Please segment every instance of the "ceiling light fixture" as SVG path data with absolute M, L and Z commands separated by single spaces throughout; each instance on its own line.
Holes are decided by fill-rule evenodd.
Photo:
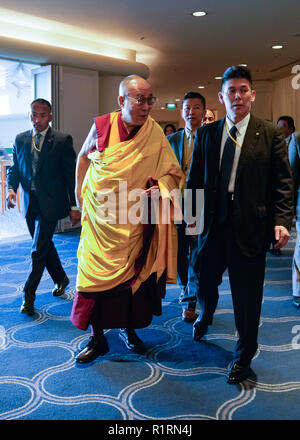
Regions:
M 204 89 L 206 87 L 204 86 L 198 86 L 199 89 Z
M 239 66 L 243 67 L 247 67 L 247 64 L 240 63 Z
M 284 47 L 281 45 L 273 45 L 272 48 L 273 49 L 278 50 L 276 49 L 281 49 Z
M 196 11 L 191 14 L 196 17 L 201 17 L 207 15 L 207 13 L 203 11 Z
M 221 76 L 217 76 L 216 75 L 215 79 L 219 80 L 223 78 Z

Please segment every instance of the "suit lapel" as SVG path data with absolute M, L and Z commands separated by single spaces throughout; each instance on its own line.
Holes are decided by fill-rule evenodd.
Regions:
M 26 133 L 24 141 L 24 156 L 26 164 L 26 168 L 29 170 L 30 176 L 32 173 L 32 154 L 31 150 L 32 146 L 32 130 L 30 130 Z
M 223 131 L 225 121 L 225 117 L 221 120 L 216 122 L 217 126 L 215 131 L 214 129 L 212 132 L 214 136 L 212 136 L 211 142 L 208 148 L 207 154 L 211 154 L 212 160 L 215 165 L 216 165 L 218 171 L 219 167 L 220 155 L 220 153 Z
M 237 178 L 244 164 L 247 160 L 247 155 L 252 154 L 256 146 L 260 136 L 262 133 L 262 129 L 259 120 L 252 115 L 251 115 L 244 139 L 237 169 Z
M 47 156 L 47 154 L 50 150 L 53 144 L 53 132 L 50 126 L 45 137 L 40 155 L 37 166 L 37 172 L 40 170 Z
M 181 167 L 183 167 L 184 149 L 184 143 L 185 131 L 183 128 L 180 133 L 178 146 L 179 152 L 179 156 L 180 160 L 179 162 Z

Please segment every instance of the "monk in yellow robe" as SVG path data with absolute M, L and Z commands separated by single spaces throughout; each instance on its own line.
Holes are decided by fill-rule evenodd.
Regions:
M 109 348 L 102 329 L 120 328 L 119 334 L 128 349 L 141 352 L 146 348 L 134 329 L 148 327 L 154 315 L 161 315 L 161 301 L 164 296 L 166 283 L 176 283 L 177 234 L 173 219 L 181 217 L 176 208 L 176 197 L 180 198 L 180 190 L 184 182 L 184 177 L 175 155 L 162 130 L 149 114 L 155 101 L 149 82 L 136 75 L 130 75 L 120 83 L 118 99 L 120 110 L 96 118 L 78 156 L 76 174 L 76 186 L 77 202 L 82 211 L 82 229 L 78 251 L 78 270 L 75 297 L 70 321 L 77 327 L 85 331 L 91 325 L 92 334 L 88 344 L 76 357 L 77 363 L 87 363 L 108 352 Z

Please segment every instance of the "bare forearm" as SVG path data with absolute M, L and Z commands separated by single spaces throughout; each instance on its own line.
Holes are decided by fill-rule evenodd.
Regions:
M 83 153 L 78 156 L 76 167 L 76 184 L 75 191 L 77 204 L 81 209 L 82 207 L 82 196 L 81 194 L 83 181 L 89 166 L 90 162 L 86 154 Z

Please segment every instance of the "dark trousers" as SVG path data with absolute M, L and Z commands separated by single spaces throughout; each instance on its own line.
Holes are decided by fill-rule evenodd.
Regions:
M 197 248 L 197 241 L 190 235 L 186 235 L 186 223 L 182 221 L 182 224 L 177 225 L 178 241 L 178 252 L 177 265 L 178 283 L 180 287 L 181 291 L 180 297 L 180 301 L 183 301 L 182 304 L 189 308 L 195 309 L 198 290 L 198 278 L 195 272 L 193 267 L 190 263 L 191 255 Z
M 57 221 L 49 221 L 42 217 L 37 197 L 34 192 L 30 192 L 30 202 L 26 217 L 27 227 L 33 239 L 31 251 L 31 262 L 29 271 L 24 288 L 24 299 L 28 301 L 34 301 L 36 291 L 44 271 L 45 267 L 46 267 L 51 277 L 55 283 L 61 282 L 66 274 L 62 266 L 54 244 L 52 240 Z
M 201 309 L 200 319 L 208 324 L 212 323 L 213 315 L 218 303 L 218 287 L 222 282 L 222 276 L 227 267 L 228 269 L 234 312 L 235 323 L 239 336 L 235 349 L 234 356 L 234 361 L 244 365 L 250 364 L 251 360 L 254 356 L 257 349 L 257 339 L 261 308 L 265 270 L 266 252 L 254 257 L 248 257 L 242 254 L 236 243 L 232 226 L 231 216 L 229 219 L 222 225 L 213 225 L 204 247 L 199 256 L 197 264 L 199 283 L 199 301 Z

